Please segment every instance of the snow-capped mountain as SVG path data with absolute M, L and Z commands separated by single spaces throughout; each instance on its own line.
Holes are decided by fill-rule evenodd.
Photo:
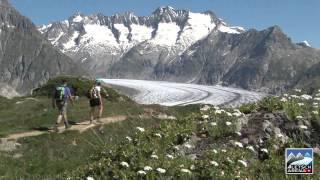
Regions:
M 241 27 L 233 27 L 229 26 L 212 12 L 196 13 L 184 10 L 178 10 L 167 6 L 158 8 L 149 16 L 137 16 L 130 12 L 121 13 L 110 16 L 105 16 L 101 14 L 85 15 L 77 13 L 66 20 L 38 27 L 39 31 L 56 47 L 87 68 L 96 76 L 111 78 L 118 78 L 152 80 L 162 80 L 178 82 L 189 82 L 203 84 L 215 84 L 220 83 L 227 86 L 232 86 L 274 93 L 280 93 L 296 87 L 304 86 L 310 79 L 315 81 L 319 78 L 320 58 L 320 51 L 311 47 L 307 43 L 299 44 L 294 43 L 283 32 L 279 26 L 274 26 L 260 31 L 253 29 L 245 30 Z M 319 83 L 310 83 L 309 87 Z
M 74 59 L 86 65 L 95 75 L 107 75 L 109 68 L 127 54 L 131 50 L 137 46 L 140 54 L 153 54 L 153 56 L 162 56 L 165 58 L 155 60 L 155 65 L 160 61 L 169 61 L 180 55 L 187 49 L 196 42 L 206 37 L 212 30 L 216 29 L 222 32 L 231 33 L 241 33 L 245 30 L 240 27 L 230 27 L 220 19 L 215 16 L 213 12 L 195 13 L 184 10 L 176 10 L 171 7 L 167 6 L 156 9 L 150 16 L 137 16 L 130 12 L 120 13 L 109 17 L 101 14 L 95 14 L 87 16 L 80 13 L 75 14 L 67 20 L 57 22 L 47 25 L 38 26 L 39 31 L 55 46 Z

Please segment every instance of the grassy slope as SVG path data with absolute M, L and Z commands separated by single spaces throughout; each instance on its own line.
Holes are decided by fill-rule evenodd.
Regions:
M 109 96 L 104 102 L 104 117 L 118 115 L 125 115 L 130 116 L 128 120 L 119 123 L 115 123 L 104 126 L 102 130 L 98 128 L 93 129 L 81 134 L 71 131 L 61 134 L 50 133 L 36 137 L 25 138 L 17 141 L 23 145 L 13 152 L 0 152 L 0 179 L 13 179 L 21 177 L 34 179 L 36 176 L 40 179 L 49 178 L 66 171 L 70 171 L 80 166 L 90 162 L 90 155 L 101 152 L 104 144 L 116 144 L 126 136 L 133 135 L 134 127 L 140 126 L 149 127 L 153 126 L 159 122 L 159 119 L 152 118 L 144 119 L 138 118 L 138 115 L 143 113 L 145 108 L 152 109 L 153 111 L 164 112 L 171 114 L 184 116 L 192 112 L 188 110 L 197 110 L 196 106 L 191 106 L 187 109 L 179 107 L 173 108 L 165 108 L 158 106 L 143 106 L 135 103 L 111 89 L 107 88 Z M 50 91 L 62 78 L 52 80 L 42 88 L 37 91 L 35 97 L 21 97 L 10 100 L 0 97 L 0 137 L 4 137 L 9 134 L 20 132 L 29 131 L 35 128 L 49 128 L 54 124 L 57 115 L 57 111 L 51 107 L 51 99 L 47 97 Z M 81 96 L 74 106 L 69 106 L 68 110 L 69 120 L 77 122 L 89 119 L 89 112 L 88 99 L 83 96 L 87 89 L 83 88 L 79 94 Z M 83 81 L 79 81 L 74 79 L 68 79 L 71 86 L 82 86 Z M 85 86 L 89 87 L 87 81 Z M 21 156 L 17 158 L 14 157 Z

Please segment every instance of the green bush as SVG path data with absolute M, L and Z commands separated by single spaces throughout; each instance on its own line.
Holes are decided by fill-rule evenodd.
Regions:
M 67 80 L 68 84 L 68 87 L 70 87 L 72 92 L 72 94 L 77 95 L 75 96 L 85 97 L 88 91 L 93 87 L 94 83 L 94 81 L 83 77 L 67 76 L 58 76 L 58 77 L 51 79 L 44 85 L 39 88 L 35 89 L 33 92 L 33 96 L 45 96 L 52 97 L 55 87 L 61 84 L 63 80 Z M 127 101 L 131 101 L 128 97 L 120 94 L 115 90 L 111 88 L 104 86 L 102 86 L 102 90 L 101 95 L 110 101 L 120 101 L 118 100 Z
M 268 97 L 263 98 L 258 104 L 260 108 L 261 108 L 270 112 L 272 112 L 276 110 L 280 110 L 283 109 L 282 103 L 281 102 L 279 98 L 277 97 L 272 96 L 268 96 Z
M 257 109 L 257 104 L 254 102 L 250 103 L 247 103 L 240 106 L 239 109 L 242 113 L 247 114 L 248 114 L 254 110 Z

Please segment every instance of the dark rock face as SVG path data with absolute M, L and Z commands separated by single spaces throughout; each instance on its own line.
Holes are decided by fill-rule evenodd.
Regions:
M 29 20 L 25 17 L 21 15 L 5 0 L 0 0 L 0 83 L 4 83 L 15 89 L 18 93 L 23 94 L 29 93 L 31 89 L 36 87 L 40 84 L 46 82 L 51 77 L 61 74 L 80 74 L 85 73 L 83 69 L 77 65 L 68 57 L 56 49 L 46 40 L 42 36 L 37 30 L 36 26 Z
M 184 80 L 193 79 L 193 82 L 207 84 L 213 84 L 223 82 L 225 85 L 241 87 L 247 89 L 254 89 L 263 90 L 273 93 L 280 93 L 286 91 L 296 85 L 298 80 L 305 77 L 307 72 L 320 61 L 320 54 L 318 50 L 308 47 L 303 47 L 295 44 L 283 33 L 279 27 L 275 26 L 262 31 L 250 30 L 241 34 L 225 34 L 217 32 L 213 32 L 205 39 L 197 43 L 174 61 L 174 63 L 166 67 L 168 73 L 167 77 L 180 78 Z M 192 51 L 191 55 L 187 54 Z

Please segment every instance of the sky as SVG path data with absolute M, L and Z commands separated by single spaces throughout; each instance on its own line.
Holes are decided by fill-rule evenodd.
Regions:
M 320 48 L 320 0 L 11 0 L 12 5 L 24 15 L 30 18 L 36 24 L 46 24 L 57 21 L 66 19 L 76 12 L 81 12 L 87 15 L 95 13 L 101 13 L 109 16 L 119 12 L 131 11 L 140 16 L 150 15 L 157 7 L 170 5 L 176 9 L 183 9 L 190 10 L 194 12 L 203 12 L 209 10 L 213 11 L 219 18 L 221 18 L 230 25 L 235 26 L 241 26 L 247 29 L 253 28 L 261 30 L 274 25 L 279 25 L 286 34 L 295 42 L 300 42 L 306 40 L 314 47 Z

